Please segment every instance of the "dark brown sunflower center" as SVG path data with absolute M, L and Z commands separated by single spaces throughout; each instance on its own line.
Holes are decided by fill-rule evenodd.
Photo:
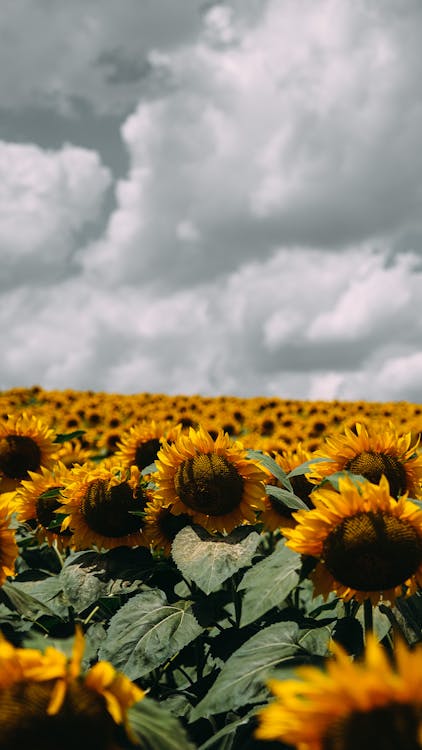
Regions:
M 53 680 L 39 683 L 17 683 L 1 691 L 0 710 L 0 750 L 15 750 L 19 748 L 30 748 L 34 750 L 73 750 L 81 745 L 82 737 L 84 747 L 99 748 L 99 750 L 111 750 L 113 737 L 116 726 L 107 711 L 103 697 L 79 683 L 69 685 L 63 705 L 56 715 L 49 716 L 46 712 L 54 685 Z
M 381 708 L 375 708 L 366 712 L 353 712 L 346 717 L 335 722 L 329 729 L 322 743 L 323 750 L 375 750 L 420 750 L 421 746 L 418 738 L 419 728 L 422 717 L 415 707 L 410 705 L 394 703 Z
M 208 515 L 219 516 L 227 514 L 237 508 L 241 502 L 243 494 L 243 480 L 236 468 L 226 457 L 213 453 L 196 456 L 183 462 L 179 467 L 175 476 L 175 488 L 179 497 L 189 508 Z
M 138 445 L 135 452 L 135 463 L 138 468 L 141 471 L 156 460 L 158 451 L 160 450 L 161 444 L 159 438 L 153 438 Z
M 350 471 L 355 474 L 360 474 L 373 483 L 378 484 L 382 476 L 385 475 L 389 482 L 391 495 L 396 498 L 405 492 L 407 487 L 407 478 L 405 469 L 402 462 L 399 461 L 397 457 L 382 453 L 368 451 L 364 451 L 348 461 L 345 465 L 345 469 Z
M 53 521 L 58 520 L 57 516 L 54 512 L 59 506 L 59 502 L 57 501 L 57 497 L 52 494 L 50 495 L 45 494 L 39 497 L 36 502 L 36 512 L 38 523 L 47 529 Z
M 143 525 L 142 516 L 134 515 L 129 511 L 141 511 L 145 508 L 142 499 L 134 499 L 132 487 L 126 482 L 110 487 L 105 479 L 96 479 L 91 482 L 86 489 L 81 505 L 81 512 L 89 528 L 96 533 L 101 534 L 107 537 L 116 538 L 137 532 Z
M 422 562 L 422 538 L 414 527 L 406 521 L 383 512 L 362 512 L 343 520 L 326 538 L 323 550 L 323 558 L 326 566 L 336 580 L 345 585 L 360 591 L 385 591 L 401 584 L 414 574 Z
M 35 441 L 30 437 L 18 435 L 9 435 L 0 439 L 0 470 L 7 478 L 19 480 L 24 479 L 28 476 L 28 471 L 36 471 L 40 468 L 41 458 L 41 452 L 39 447 Z

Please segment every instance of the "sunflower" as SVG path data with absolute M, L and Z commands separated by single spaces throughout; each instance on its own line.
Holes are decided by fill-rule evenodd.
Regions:
M 170 556 L 172 543 L 175 537 L 180 530 L 191 523 L 191 517 L 187 514 L 174 515 L 171 511 L 172 506 L 163 506 L 161 502 L 155 498 L 150 502 L 146 504 L 145 511 L 145 523 L 152 546 L 156 549 L 161 549 L 166 556 Z
M 15 538 L 15 532 L 10 526 L 10 507 L 4 503 L 0 505 L 0 587 L 4 583 L 8 576 L 15 576 L 15 571 L 14 566 L 19 553 Z
M 14 491 L 21 481 L 29 476 L 28 471 L 38 472 L 42 465 L 48 469 L 53 465 L 57 452 L 58 447 L 54 442 L 55 433 L 47 424 L 33 416 L 29 416 L 24 412 L 16 417 L 9 415 L 7 419 L 0 421 L 0 493 Z
M 115 453 L 116 460 L 119 460 L 124 465 L 129 467 L 133 465 L 137 466 L 140 472 L 155 461 L 164 439 L 168 442 L 174 442 L 180 434 L 182 430 L 182 424 L 175 425 L 167 421 L 160 421 L 160 422 L 144 420 L 139 424 L 130 428 L 127 432 L 123 434 L 117 444 L 118 449 Z
M 334 657 L 326 661 L 325 669 L 309 666 L 303 666 L 296 669 L 297 679 L 269 680 L 268 686 L 276 699 L 258 713 L 259 722 L 256 737 L 263 740 L 276 740 L 287 743 L 301 750 L 370 750 L 374 748 L 416 750 L 422 748 L 422 645 L 411 650 L 400 641 L 396 643 L 394 651 L 394 662 L 390 662 L 381 644 L 370 633 L 368 637 L 364 659 L 354 663 L 345 651 L 335 642 L 331 647 Z
M 188 435 L 181 435 L 172 445 L 165 441 L 158 455 L 154 480 L 157 484 L 157 489 L 154 495 L 162 505 L 171 505 L 171 512 L 176 515 L 187 514 L 192 517 L 193 521 L 212 531 L 230 531 L 238 525 L 248 521 L 254 523 L 256 519 L 255 510 L 264 510 L 265 484 L 267 474 L 247 458 L 247 453 L 240 442 L 231 440 L 228 434 L 220 430 L 215 440 L 201 425 L 197 430 L 190 428 Z
M 40 542 L 46 540 L 50 546 L 55 542 L 61 550 L 71 543 L 72 536 L 70 531 L 61 532 L 59 526 L 59 519 L 55 512 L 60 506 L 62 499 L 60 493 L 66 482 L 69 481 L 70 471 L 62 462 L 57 461 L 52 471 L 42 467 L 39 473 L 29 472 L 30 480 L 23 480 L 16 493 L 14 508 L 17 514 L 18 520 L 22 522 L 32 522 L 35 526 L 37 537 Z M 53 530 L 49 529 L 56 521 L 57 529 Z
M 418 441 L 412 441 L 412 433 L 399 435 L 391 423 L 386 428 L 374 426 L 371 431 L 364 424 L 356 423 L 355 428 L 356 432 L 346 427 L 344 433 L 326 439 L 325 445 L 314 453 L 314 457 L 326 459 L 315 464 L 312 468 L 312 473 L 307 475 L 310 480 L 318 484 L 325 478 L 336 472 L 346 470 L 363 476 L 371 482 L 378 483 L 382 475 L 386 476 L 389 482 L 391 495 L 396 498 L 407 492 L 410 497 L 422 497 L 422 455 L 416 455 Z
M 1 637 L 0 642 L 0 747 L 4 750 L 30 746 L 34 750 L 52 750 L 59 747 L 63 750 L 72 750 L 83 740 L 83 746 L 109 750 L 120 747 L 115 741 L 118 736 L 118 724 L 122 727 L 127 737 L 132 738 L 127 716 L 128 708 L 143 698 L 145 693 L 107 662 L 98 662 L 85 673 L 81 673 L 81 663 L 84 647 L 84 638 L 81 630 L 77 630 L 72 654 L 69 659 L 61 651 L 49 646 L 43 653 L 37 649 L 16 648 Z
M 297 511 L 294 515 L 297 524 L 295 528 L 282 530 L 288 539 L 287 546 L 300 553 L 316 557 L 319 561 L 312 577 L 316 594 L 321 593 L 326 598 L 331 590 L 345 600 L 355 599 L 360 602 L 369 598 L 375 605 L 381 598 L 394 602 L 396 597 L 402 595 L 404 585 L 407 595 L 413 594 L 422 584 L 422 510 L 404 496 L 397 500 L 391 497 L 388 479 L 383 475 L 378 485 L 365 481 L 357 485 L 348 477 L 339 480 L 339 491 L 320 487 L 313 492 L 314 509 Z
M 130 469 L 111 463 L 104 462 L 92 468 L 89 464 L 75 467 L 70 472 L 61 493 L 63 504 L 55 512 L 67 515 L 62 524 L 61 530 L 70 529 L 73 533 L 72 546 L 77 550 L 88 549 L 92 544 L 99 548 L 109 549 L 121 546 L 148 546 L 149 542 L 144 530 L 145 523 L 143 517 L 137 513 L 143 512 L 149 497 L 140 482 L 140 472 L 134 465 Z
M 284 528 L 292 528 L 297 524 L 293 516 L 294 511 L 272 496 L 269 490 L 265 500 L 265 510 L 261 515 L 259 520 L 264 524 L 264 528 L 270 531 L 273 531 Z M 312 454 L 304 449 L 300 442 L 295 450 L 284 451 L 282 454 L 275 453 L 274 460 L 282 469 L 287 474 L 297 467 L 309 460 Z M 292 477 L 290 480 L 294 493 L 306 503 L 309 507 L 314 507 L 310 497 L 311 492 L 315 489 L 315 485 L 310 482 L 303 474 Z M 267 483 L 279 487 L 283 486 L 277 478 L 272 475 Z

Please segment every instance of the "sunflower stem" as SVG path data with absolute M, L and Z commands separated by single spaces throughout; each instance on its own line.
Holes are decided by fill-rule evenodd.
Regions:
M 233 575 L 230 579 L 230 586 L 233 604 L 234 604 L 235 615 L 235 619 L 236 627 L 240 628 L 241 612 L 241 599 L 237 590 L 236 583 Z
M 363 603 L 364 613 L 364 621 L 365 641 L 369 633 L 373 633 L 373 608 L 372 603 L 370 599 L 365 599 Z

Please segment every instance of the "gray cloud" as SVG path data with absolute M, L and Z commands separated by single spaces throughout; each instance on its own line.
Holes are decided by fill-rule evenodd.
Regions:
M 47 388 L 91 388 L 115 392 L 220 393 L 308 398 L 422 399 L 421 320 L 417 313 L 422 279 L 421 161 L 422 145 L 419 34 L 422 11 L 419 4 L 362 0 L 350 5 L 328 0 L 245 1 L 203 3 L 163 0 L 143 6 L 133 0 L 126 0 L 126 13 L 108 0 L 99 14 L 94 3 L 35 3 L 8 3 L 4 29 L 11 41 L 0 50 L 0 99 L 9 110 L 0 145 L 0 255 L 2 260 L 0 327 L 8 335 L 0 366 L 0 388 L 38 383 Z M 32 144 L 29 112 L 38 112 Z M 56 113 L 42 136 L 51 109 Z

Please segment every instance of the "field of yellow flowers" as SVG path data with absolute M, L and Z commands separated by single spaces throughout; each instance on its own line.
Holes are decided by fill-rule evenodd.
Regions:
M 84 391 L 47 391 L 37 386 L 0 391 L 0 749 L 65 750 L 78 746 L 110 750 L 141 747 L 145 750 L 331 750 L 422 749 L 422 406 L 405 402 L 379 403 L 147 394 L 123 395 Z

